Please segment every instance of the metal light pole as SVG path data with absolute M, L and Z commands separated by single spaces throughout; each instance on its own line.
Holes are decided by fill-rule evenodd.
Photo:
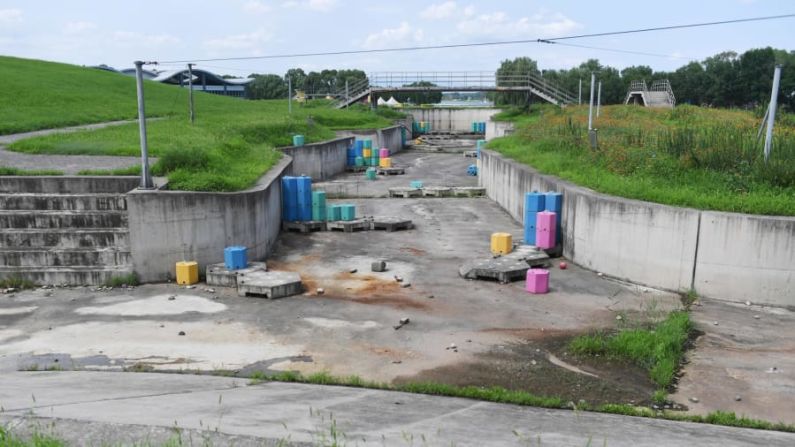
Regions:
M 578 105 L 581 105 L 582 103 L 582 79 L 579 79 L 578 99 Z
M 764 154 L 765 164 L 768 161 L 772 146 L 773 132 L 776 112 L 777 104 L 777 99 L 780 81 L 781 70 L 782 66 L 777 64 L 775 67 L 771 97 L 768 116 L 766 138 L 764 148 Z
M 597 103 L 596 112 L 596 117 L 598 118 L 600 114 L 601 94 L 601 86 L 602 84 L 600 80 L 598 83 Z
M 346 106 L 344 107 L 348 108 L 349 104 L 349 82 L 347 78 L 345 81 L 345 102 Z
M 189 116 L 190 122 L 192 125 L 195 121 L 194 104 L 192 82 L 193 77 L 192 68 L 194 64 L 190 63 L 186 65 L 188 68 L 188 72 L 189 80 L 188 78 L 189 90 Z
M 590 94 L 589 106 L 588 125 L 588 129 L 589 131 L 593 130 L 593 125 L 592 127 L 593 119 L 594 93 L 595 81 L 595 73 L 593 72 L 591 73 Z
M 143 83 L 143 76 L 142 67 L 145 62 L 139 61 L 135 61 L 137 96 L 140 140 L 142 169 L 141 174 L 140 188 L 145 189 L 150 189 L 154 187 L 149 169 L 146 124 Z
M 292 112 L 292 86 L 291 77 L 288 76 L 288 113 L 291 114 Z

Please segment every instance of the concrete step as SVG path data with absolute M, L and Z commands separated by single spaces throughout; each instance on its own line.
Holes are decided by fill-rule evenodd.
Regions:
M 5 249 L 0 249 L 0 266 L 19 267 L 31 267 L 42 268 L 50 266 L 61 267 L 86 266 L 106 266 L 127 265 L 133 263 L 129 250 L 121 250 L 112 248 L 100 249 L 81 249 L 61 250 L 33 248 L 27 249 Z
M 125 195 L 104 193 L 92 194 L 47 194 L 25 193 L 0 193 L 0 209 L 13 210 L 89 210 L 122 211 L 127 209 L 127 205 Z
M 89 267 L 18 267 L 0 266 L 0 279 L 15 278 L 19 278 L 29 280 L 40 285 L 48 284 L 89 285 L 99 285 L 104 284 L 112 279 L 133 273 L 133 269 L 132 265 L 120 265 L 121 266 Z
M 34 177 L 18 176 L 0 176 L 0 193 L 26 193 L 59 194 L 116 193 L 126 193 L 136 188 L 139 184 L 139 177 L 127 176 L 38 176 Z
M 31 248 L 64 249 L 89 248 L 104 248 L 108 247 L 123 248 L 129 248 L 129 230 L 125 228 L 108 228 L 106 229 L 5 229 L 0 233 L 0 248 Z
M 74 228 L 74 229 L 127 227 L 128 223 L 126 211 L 56 211 L 0 210 L 0 229 L 12 228 L 23 229 L 28 228 L 49 229 Z

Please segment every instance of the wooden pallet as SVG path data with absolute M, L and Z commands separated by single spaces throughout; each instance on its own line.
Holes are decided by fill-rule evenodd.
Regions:
M 368 166 L 346 166 L 346 171 L 349 172 L 354 172 L 358 173 L 359 172 L 363 172 L 367 170 Z
M 426 187 L 422 189 L 423 197 L 446 197 L 451 195 L 451 187 Z
M 400 167 L 392 167 L 386 168 L 382 167 L 378 167 L 377 170 L 377 174 L 380 175 L 401 175 L 405 174 L 405 169 Z
M 422 197 L 422 190 L 417 188 L 401 187 L 394 188 L 389 188 L 389 197 L 400 197 L 405 198 L 418 197 Z
M 346 233 L 351 233 L 355 231 L 363 231 L 370 230 L 372 226 L 371 220 L 367 219 L 358 219 L 350 221 L 334 221 L 326 223 L 326 228 L 330 231 L 342 231 Z
M 413 224 L 411 220 L 395 218 L 396 217 L 380 217 L 382 218 L 375 217 L 372 223 L 372 230 L 384 230 L 388 232 L 392 232 L 400 230 L 408 230 L 414 228 Z
M 290 231 L 303 233 L 307 233 L 315 231 L 326 231 L 327 222 L 323 221 L 282 221 L 282 231 Z
M 477 151 L 465 151 L 464 153 L 463 151 L 463 156 L 466 158 L 476 158 L 477 156 Z
M 485 196 L 486 192 L 484 187 L 452 187 L 452 195 L 455 197 L 481 197 Z

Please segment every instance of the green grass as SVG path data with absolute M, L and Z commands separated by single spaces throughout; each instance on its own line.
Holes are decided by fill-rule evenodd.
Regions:
M 287 100 L 250 101 L 197 92 L 195 96 L 196 124 L 190 125 L 187 115 L 187 90 L 177 87 L 146 81 L 147 115 L 164 117 L 147 123 L 150 156 L 160 158 L 152 168 L 153 174 L 168 177 L 170 189 L 210 191 L 233 191 L 248 188 L 280 159 L 281 155 L 274 147 L 291 145 L 293 134 L 304 134 L 308 143 L 334 138 L 336 130 L 387 127 L 392 121 L 366 109 L 336 110 L 323 100 L 303 106 L 294 105 L 292 115 L 288 114 Z M 0 74 L 6 74 L 0 100 L 11 105 L 0 110 L 1 133 L 136 117 L 135 79 L 122 75 L 68 65 L 12 58 L 0 58 Z M 137 122 L 95 130 L 44 136 L 17 141 L 8 148 L 14 151 L 37 154 L 140 156 Z
M 10 167 L 0 166 L 0 175 L 9 176 L 44 176 L 59 175 L 63 175 L 63 172 L 58 170 L 27 170 Z
M 104 286 L 113 287 L 119 287 L 123 285 L 136 286 L 140 284 L 138 276 L 134 272 L 129 274 L 123 275 L 113 277 L 106 282 Z
M 523 114 L 513 111 L 504 112 L 503 119 L 515 122 L 516 134 L 489 142 L 489 148 L 544 172 L 604 193 L 665 204 L 702 209 L 770 215 L 795 215 L 795 128 L 787 114 L 777 126 L 777 136 L 770 162 L 766 166 L 762 158 L 761 144 L 756 145 L 756 132 L 760 121 L 750 112 L 708 109 L 682 105 L 673 110 L 648 109 L 630 106 L 605 106 L 595 125 L 599 130 L 599 150 L 591 150 L 587 138 L 587 107 L 572 106 L 562 110 L 545 107 Z
M 64 447 L 68 445 L 65 442 L 55 437 L 38 433 L 34 433 L 30 438 L 26 439 L 21 438 L 15 435 L 5 428 L 0 425 L 0 445 L 4 447 Z
M 90 169 L 82 170 L 78 171 L 78 175 L 85 176 L 135 176 L 140 175 L 141 171 L 141 166 L 139 165 L 124 168 L 110 169 L 106 170 Z
M 34 288 L 37 286 L 31 281 L 26 279 L 15 277 L 10 277 L 12 278 L 0 279 L 0 289 L 12 288 L 21 290 Z
M 692 326 L 688 313 L 678 311 L 672 313 L 663 321 L 650 328 L 642 328 L 624 329 L 615 334 L 610 335 L 602 333 L 579 336 L 570 342 L 569 348 L 573 353 L 583 355 L 606 355 L 631 361 L 648 370 L 653 381 L 662 388 L 668 387 L 672 382 L 679 367 Z

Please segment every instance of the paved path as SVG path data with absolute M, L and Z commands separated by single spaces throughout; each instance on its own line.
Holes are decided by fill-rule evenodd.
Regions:
M 4 146 L 23 139 L 59 133 L 68 133 L 83 130 L 91 130 L 127 124 L 136 122 L 131 120 L 109 122 L 53 129 L 49 129 L 30 132 L 6 135 L 0 135 L 0 166 L 11 167 L 28 170 L 52 169 L 61 171 L 65 174 L 77 174 L 80 170 L 89 169 L 100 169 L 104 170 L 130 167 L 140 163 L 140 158 L 136 157 L 102 156 L 29 154 L 9 151 Z M 150 158 L 150 165 L 156 163 L 156 158 Z
M 471 400 L 339 387 L 278 383 L 249 384 L 246 380 L 220 377 L 167 374 L 93 372 L 16 372 L 3 375 L 0 385 L 1 422 L 18 431 L 30 430 L 31 425 L 54 431 L 75 445 L 101 445 L 140 440 L 157 443 L 174 435 L 173 427 L 183 428 L 183 439 L 202 446 L 207 438 L 215 445 L 268 445 L 281 439 L 297 444 L 328 445 L 334 433 L 345 437 L 343 445 L 469 445 L 514 446 L 522 445 L 565 446 L 605 445 L 612 446 L 788 446 L 795 445 L 795 434 L 563 410 L 554 410 L 481 402 Z

